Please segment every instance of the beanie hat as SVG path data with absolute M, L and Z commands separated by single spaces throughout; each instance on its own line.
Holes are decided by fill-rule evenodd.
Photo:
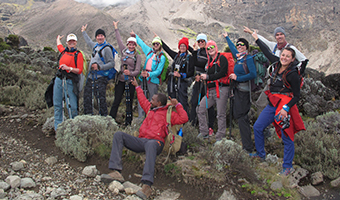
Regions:
M 75 34 L 71 33 L 67 36 L 67 42 L 71 40 L 73 40 L 77 41 L 77 36 Z
M 100 34 L 104 35 L 104 37 L 106 37 L 105 32 L 104 30 L 100 29 L 98 29 L 95 34 L 95 38 L 96 37 Z
M 152 40 L 152 44 L 157 43 L 157 42 L 161 44 L 159 45 L 162 45 L 161 38 L 158 36 L 157 36 Z
M 189 42 L 188 38 L 184 37 L 179 41 L 178 45 L 178 49 L 179 49 L 181 44 L 184 44 L 186 47 L 188 51 L 189 46 L 188 48 L 189 44 Z
M 247 48 L 248 50 L 249 48 L 249 43 L 246 39 L 242 38 L 239 38 L 236 43 L 241 42 L 245 44 Z
M 285 31 L 283 27 L 277 27 L 276 29 L 275 27 L 274 33 L 274 37 L 275 37 L 277 33 L 281 32 L 285 35 L 286 35 Z
M 137 46 L 137 41 L 135 37 L 129 37 L 127 40 L 127 44 L 130 43 L 135 43 Z
M 205 34 L 201 33 L 202 34 L 198 34 L 196 40 L 197 41 L 201 40 L 205 40 L 206 44 L 208 42 L 207 37 Z

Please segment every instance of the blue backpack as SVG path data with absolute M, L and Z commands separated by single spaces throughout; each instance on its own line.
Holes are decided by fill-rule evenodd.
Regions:
M 97 72 L 97 74 L 103 76 L 107 77 L 108 80 L 114 79 L 117 72 L 117 71 L 113 66 L 113 68 L 106 70 L 101 70 Z M 106 43 L 106 44 L 102 46 L 98 52 L 100 58 L 105 65 L 105 63 L 104 59 L 102 55 L 102 50 L 106 47 L 110 47 L 112 52 L 113 58 L 114 60 L 115 58 L 115 57 L 118 53 L 112 45 L 108 43 Z M 93 49 L 94 49 L 98 46 L 96 45 Z

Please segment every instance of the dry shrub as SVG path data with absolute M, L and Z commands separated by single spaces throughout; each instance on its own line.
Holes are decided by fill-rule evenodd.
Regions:
M 104 145 L 109 148 L 111 148 L 113 136 L 118 129 L 118 127 L 114 119 L 109 116 L 108 117 L 98 116 L 85 115 L 81 116 L 78 116 L 73 119 L 69 119 L 61 123 L 58 127 L 56 135 L 56 139 L 55 144 L 61 149 L 64 154 L 70 155 L 82 162 L 86 161 L 87 157 L 93 154 L 96 147 L 100 145 Z
M 306 131 L 299 132 L 295 137 L 296 162 L 306 169 L 313 172 L 321 171 L 324 175 L 332 179 L 336 178 L 340 176 L 340 114 L 337 112 L 329 112 L 325 114 L 318 116 L 315 120 L 305 123 L 306 127 Z

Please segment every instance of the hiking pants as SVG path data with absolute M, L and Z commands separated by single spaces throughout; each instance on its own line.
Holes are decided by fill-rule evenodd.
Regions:
M 148 93 L 149 97 L 149 101 L 151 101 L 153 95 L 157 94 L 158 92 L 159 85 L 158 84 L 150 83 L 152 82 L 147 82 Z M 141 107 L 139 103 L 139 100 L 138 102 L 138 116 L 139 114 L 138 118 L 140 119 L 144 119 L 145 115 L 145 113 L 143 109 Z
M 249 111 L 251 106 L 250 97 L 250 92 L 245 92 L 238 90 L 240 89 L 235 88 L 234 90 L 234 94 L 235 98 L 233 106 L 233 113 L 234 117 L 238 122 L 238 126 L 239 126 L 242 143 L 243 149 L 245 149 L 248 153 L 252 153 L 254 149 L 253 144 L 253 142 L 251 138 L 251 134 L 252 134 L 250 126 L 250 122 L 248 114 Z
M 199 85 L 204 83 L 200 82 L 195 82 L 194 86 L 193 87 L 192 96 L 190 102 L 191 108 L 190 113 L 189 120 L 192 124 L 194 127 L 196 124 L 197 115 L 196 111 L 198 103 L 205 95 L 206 93 L 205 87 L 204 89 L 203 84 L 202 87 Z M 213 128 L 216 116 L 215 112 L 214 107 L 212 107 L 208 109 L 208 124 L 209 128 Z M 199 98 L 199 94 L 201 94 L 200 100 Z
M 62 122 L 63 122 L 63 105 L 63 87 L 62 82 L 63 80 L 56 76 L 53 89 L 53 95 L 54 115 L 54 129 L 57 130 L 57 126 Z M 66 89 L 66 85 L 64 88 L 64 94 L 66 106 L 68 108 L 69 103 L 71 106 L 71 116 L 70 113 L 69 113 L 69 117 L 72 118 L 76 117 L 78 114 L 78 103 L 77 96 L 74 94 L 73 89 L 73 83 L 71 79 L 67 79 L 66 81 L 67 87 L 67 92 Z M 69 95 L 69 98 L 67 98 L 67 95 Z M 69 108 L 67 111 L 69 112 Z
M 84 90 L 84 114 L 93 114 L 92 99 L 93 97 L 97 100 L 99 95 L 100 116 L 107 116 L 108 113 L 106 101 L 106 88 L 108 81 L 106 77 L 100 77 L 96 80 L 95 80 L 93 84 L 93 80 L 89 77 L 86 82 L 86 84 Z M 92 89 L 94 83 L 94 97 L 92 95 Z M 98 88 L 97 90 L 97 86 L 98 84 Z
M 128 149 L 137 153 L 145 152 L 146 158 L 142 178 L 141 180 L 150 181 L 152 184 L 154 181 L 154 176 L 156 156 L 161 153 L 164 145 L 163 142 L 154 139 L 138 138 L 123 132 L 116 132 L 113 138 L 112 149 L 110 158 L 109 163 L 109 169 L 113 170 L 117 170 L 121 171 L 123 169 L 122 164 L 122 151 L 124 146 Z
M 266 154 L 264 147 L 264 132 L 263 134 L 264 129 L 272 123 L 274 122 L 274 118 L 276 110 L 276 107 L 270 106 L 272 105 L 267 105 L 261 113 L 258 118 L 254 125 L 255 146 L 258 154 L 261 158 L 265 158 Z M 284 134 L 282 130 L 281 131 L 282 139 L 284 144 L 284 148 L 283 165 L 284 168 L 291 168 L 295 152 L 294 141 L 292 141 L 289 137 Z
M 114 101 L 111 108 L 110 112 L 110 116 L 115 119 L 116 119 L 116 117 L 119 105 L 120 105 L 122 98 L 125 93 L 125 82 L 119 81 L 118 84 L 115 85 L 115 94 Z M 130 82 L 129 84 L 130 102 L 130 108 L 132 112 L 132 108 L 135 91 L 135 87 Z M 131 124 L 131 121 L 128 122 L 126 121 L 125 120 L 125 124 Z M 133 118 L 133 115 L 132 116 Z M 132 121 L 132 118 L 131 119 Z
M 217 96 L 216 88 L 209 90 L 209 98 L 203 97 L 197 110 L 197 114 L 199 122 L 199 129 L 200 133 L 204 136 L 208 135 L 209 129 L 208 131 L 207 117 L 206 99 L 208 103 L 208 108 L 212 107 L 215 103 L 217 110 L 218 130 L 216 134 L 216 139 L 217 141 L 222 139 L 226 134 L 226 111 L 229 93 L 229 87 L 225 86 L 226 87 L 219 87 L 219 90 L 220 96 L 218 99 Z
M 178 88 L 177 95 L 173 84 L 173 91 L 171 94 L 170 90 L 171 84 L 169 80 L 168 84 L 168 96 L 170 96 L 172 98 L 176 98 L 182 105 L 184 109 L 187 113 L 188 115 L 189 111 L 188 96 L 188 83 L 183 80 L 181 80 L 179 90 Z

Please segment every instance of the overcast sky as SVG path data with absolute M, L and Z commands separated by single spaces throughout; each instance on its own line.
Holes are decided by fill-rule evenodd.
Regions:
M 127 4 L 129 3 L 130 4 L 137 2 L 139 0 L 74 0 L 78 2 L 87 3 L 94 6 L 105 7 L 105 6 L 114 5 L 122 3 Z

